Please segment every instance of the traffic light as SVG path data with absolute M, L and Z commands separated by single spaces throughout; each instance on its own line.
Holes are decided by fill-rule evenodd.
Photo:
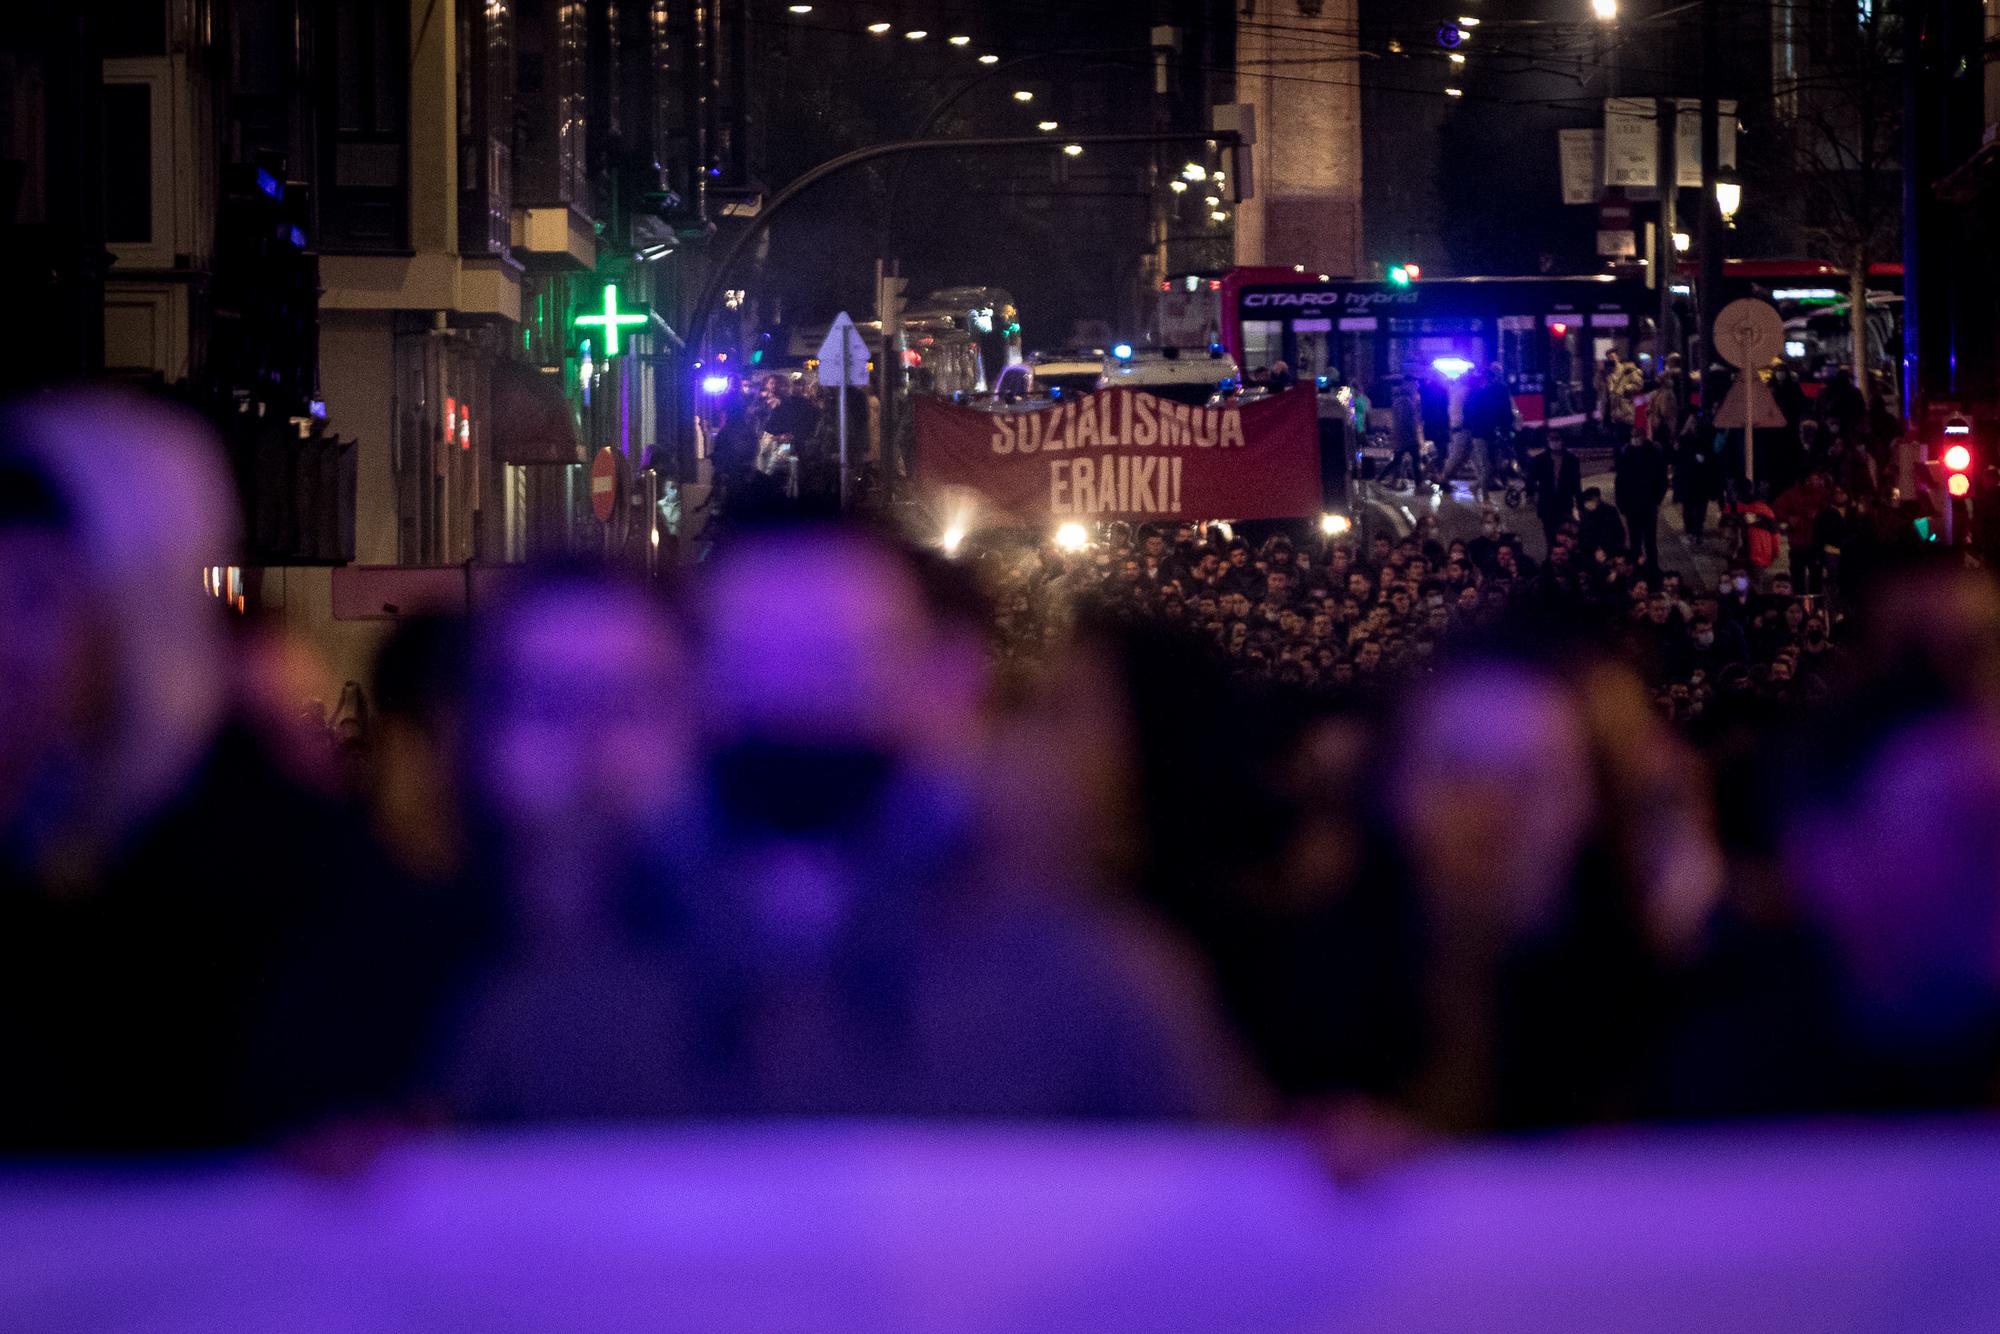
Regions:
M 1419 266 L 1408 264 L 1395 264 L 1388 269 L 1388 280 L 1395 287 L 1407 287 L 1422 275 Z
M 1947 492 L 1953 499 L 1967 496 L 1971 490 L 1971 471 L 1974 462 L 1972 427 L 1969 420 L 1960 416 L 1946 418 L 1943 429 L 1943 445 L 1939 457 Z

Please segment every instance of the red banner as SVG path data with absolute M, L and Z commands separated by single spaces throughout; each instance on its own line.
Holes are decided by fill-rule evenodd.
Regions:
M 915 402 L 917 480 L 927 489 L 962 487 L 978 491 L 991 508 L 1019 522 L 1110 519 L 1237 519 L 1303 517 L 1319 513 L 1322 498 L 1314 391 L 1302 386 L 1243 405 L 1195 407 L 1125 388 L 1109 389 L 1033 412 L 989 412 L 922 397 Z

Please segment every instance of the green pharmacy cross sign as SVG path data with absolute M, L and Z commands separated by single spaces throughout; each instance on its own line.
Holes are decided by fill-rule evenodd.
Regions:
M 607 283 L 603 289 L 604 310 L 601 314 L 576 315 L 572 324 L 581 327 L 601 327 L 604 335 L 604 354 L 607 358 L 617 356 L 620 350 L 620 328 L 646 325 L 651 318 L 648 314 L 638 311 L 620 311 L 616 284 Z

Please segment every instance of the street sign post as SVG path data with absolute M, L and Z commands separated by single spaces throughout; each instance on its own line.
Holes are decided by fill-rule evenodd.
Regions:
M 1757 378 L 1757 370 L 1784 351 L 1784 322 L 1776 308 L 1760 299 L 1746 298 L 1733 301 L 1719 311 L 1712 329 L 1712 346 L 1718 355 L 1741 370 L 1737 384 L 1742 393 L 1731 392 L 1716 420 L 1726 422 L 1732 411 L 1740 411 L 1744 434 L 1745 477 L 1754 482 L 1754 431 L 1757 426 L 1770 424 L 1768 413 L 1760 420 L 1760 404 L 1768 403 L 1780 426 L 1784 423 L 1768 390 Z
M 848 435 L 847 388 L 866 387 L 869 382 L 867 347 L 847 312 L 841 311 L 835 318 L 818 351 L 818 380 L 822 387 L 831 383 L 837 386 L 838 438 L 840 473 L 840 504 L 844 513 L 848 505 L 850 485 L 850 469 Z

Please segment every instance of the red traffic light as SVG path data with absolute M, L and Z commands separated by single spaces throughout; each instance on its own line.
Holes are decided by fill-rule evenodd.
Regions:
M 1970 468 L 1972 462 L 1971 451 L 1962 443 L 1953 443 L 1944 450 L 1942 456 L 1943 467 L 1955 474 L 1961 474 Z

